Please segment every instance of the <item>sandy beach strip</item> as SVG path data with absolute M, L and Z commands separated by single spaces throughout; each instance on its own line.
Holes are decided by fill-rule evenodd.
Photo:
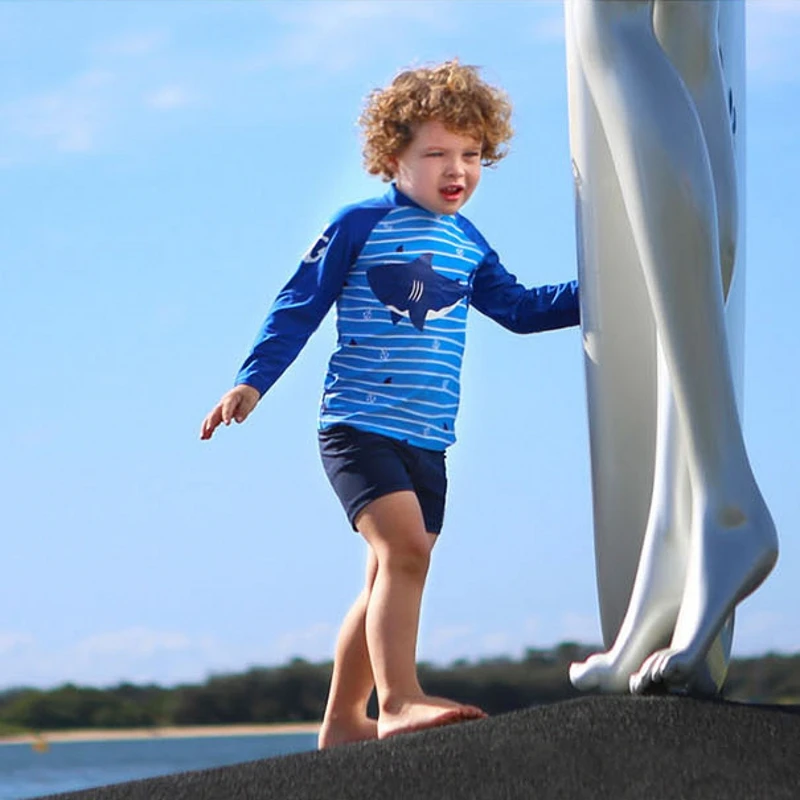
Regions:
M 21 744 L 40 745 L 48 743 L 109 741 L 114 740 L 133 740 L 148 739 L 253 736 L 296 734 L 318 734 L 320 723 L 278 723 L 276 724 L 259 724 L 180 726 L 122 729 L 88 729 L 61 731 L 46 731 L 5 736 L 0 736 L 0 744 Z

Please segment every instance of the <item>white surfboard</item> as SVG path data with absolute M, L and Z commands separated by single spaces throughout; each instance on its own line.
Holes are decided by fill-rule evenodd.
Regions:
M 565 3 L 571 156 L 575 173 L 578 262 L 590 441 L 596 574 L 602 632 L 605 648 L 612 646 L 628 606 L 648 515 L 652 488 L 656 429 L 656 350 L 655 327 L 617 178 L 599 119 L 587 87 L 576 50 L 571 21 L 571 3 Z M 732 368 L 740 411 L 742 404 L 744 313 L 745 68 L 745 0 L 726 0 L 720 3 L 720 41 L 725 71 L 736 116 L 735 137 L 740 214 L 737 262 L 726 308 Z M 710 652 L 708 668 L 717 687 L 721 686 L 730 658 L 732 619 Z

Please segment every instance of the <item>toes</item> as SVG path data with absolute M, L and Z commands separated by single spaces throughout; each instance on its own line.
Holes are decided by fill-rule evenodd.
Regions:
M 475 719 L 482 719 L 488 717 L 488 714 L 480 708 L 472 705 L 464 705 L 459 710 L 461 714 L 461 718 L 466 720 Z
M 681 653 L 671 652 L 664 660 L 660 667 L 661 680 L 668 682 L 685 682 L 690 676 L 693 671 L 691 665 L 686 658 L 682 657 Z
M 644 693 L 647 685 L 645 673 L 638 672 L 630 676 L 629 681 L 629 689 L 630 693 L 636 695 Z
M 664 650 L 657 654 L 658 657 L 655 660 L 652 669 L 652 680 L 656 683 L 662 683 L 665 679 L 665 672 L 670 662 L 670 658 L 672 651 Z
M 692 675 L 693 665 L 684 653 L 669 648 L 652 653 L 643 663 L 639 670 L 629 678 L 629 687 L 631 694 L 639 694 L 659 692 L 679 692 L 685 689 L 686 684 Z
M 657 651 L 649 656 L 642 664 L 637 672 L 632 675 L 629 680 L 629 689 L 632 694 L 641 694 L 647 691 L 655 679 L 654 672 L 661 657 L 663 651 Z
M 670 682 L 675 680 L 682 673 L 682 662 L 679 656 L 674 650 L 664 649 L 651 654 L 643 663 L 639 670 L 630 678 L 629 687 L 632 694 L 641 694 L 661 690 L 668 690 Z
M 378 729 L 378 739 L 384 739 L 405 734 L 428 730 L 433 728 L 449 726 L 467 721 L 476 718 L 463 716 L 464 708 L 453 708 L 431 717 L 417 720 L 386 730 L 381 730 L 380 725 Z

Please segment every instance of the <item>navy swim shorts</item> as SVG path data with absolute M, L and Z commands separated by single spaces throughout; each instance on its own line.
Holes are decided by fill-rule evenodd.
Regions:
M 415 492 L 420 504 L 427 532 L 437 534 L 442 530 L 447 483 L 444 451 L 427 450 L 378 434 L 360 430 L 346 425 L 334 425 L 319 432 L 320 453 L 325 471 L 354 529 L 356 517 L 373 500 L 396 491 L 409 490 Z

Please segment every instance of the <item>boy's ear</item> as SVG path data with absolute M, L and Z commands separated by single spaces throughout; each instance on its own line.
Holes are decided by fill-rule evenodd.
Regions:
M 390 172 L 392 177 L 396 177 L 398 165 L 398 161 L 397 156 L 393 155 L 389 156 L 385 159 L 385 167 L 388 172 Z

